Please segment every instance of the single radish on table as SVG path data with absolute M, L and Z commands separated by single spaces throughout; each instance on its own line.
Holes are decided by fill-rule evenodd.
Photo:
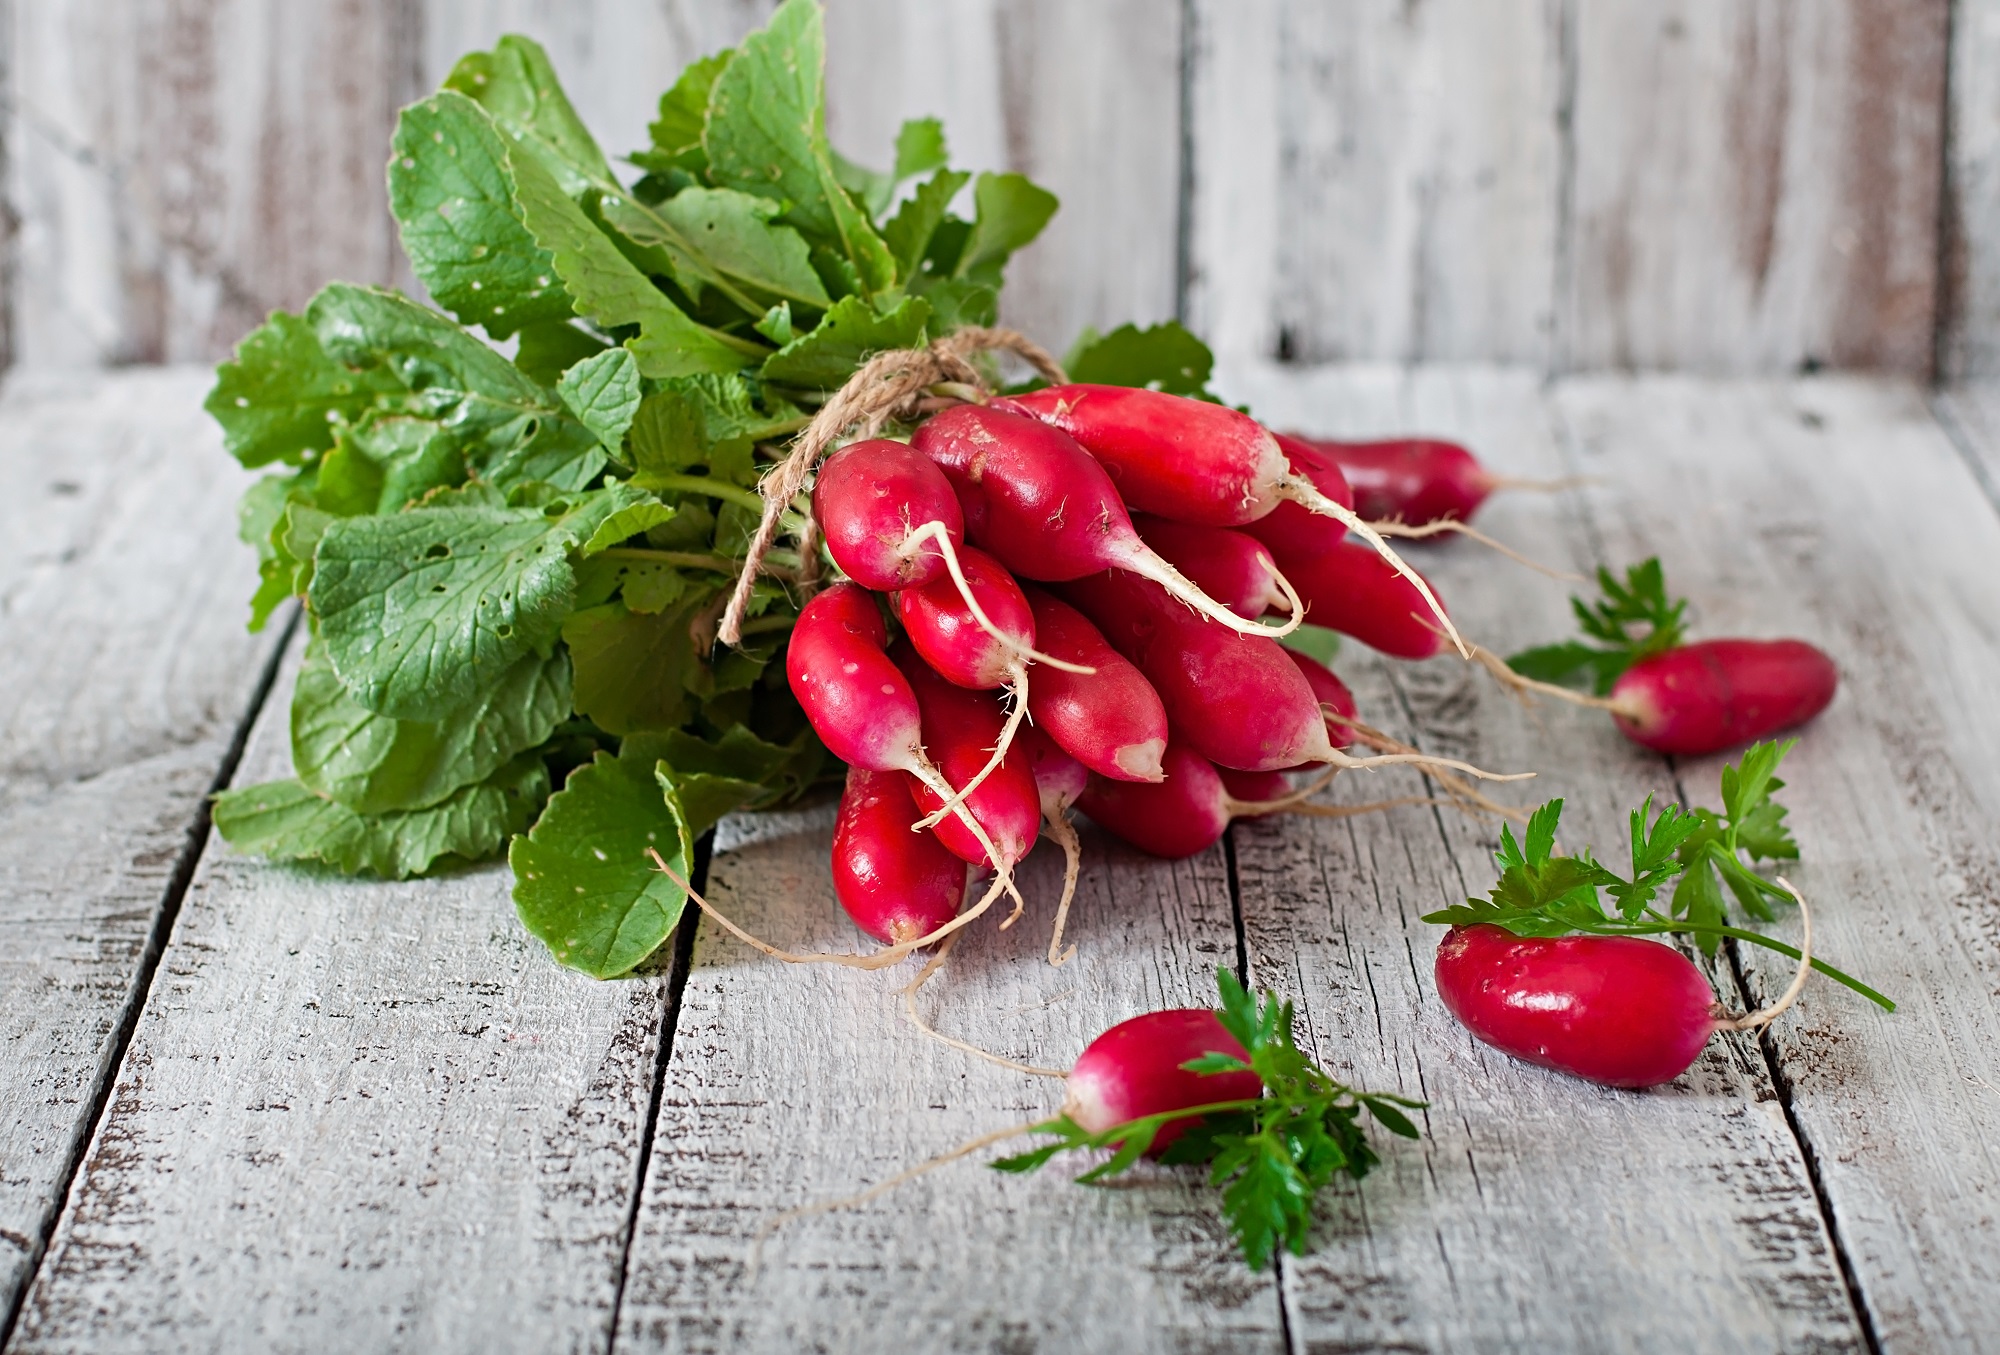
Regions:
M 968 536 L 1022 577 L 1043 582 L 1064 582 L 1115 567 L 1152 580 L 1188 605 L 1233 629 L 1256 634 L 1284 634 L 1298 625 L 1295 614 L 1283 626 L 1267 627 L 1233 613 L 1143 541 L 1104 466 L 1059 427 L 1005 408 L 968 404 L 942 411 L 917 428 L 910 446 L 933 460 L 958 492 Z
M 1737 746 L 1810 721 L 1830 704 L 1838 689 L 1838 670 L 1826 654 L 1804 641 L 1723 639 L 1684 644 L 1686 600 L 1668 598 L 1659 559 L 1655 556 L 1629 569 L 1623 582 L 1601 567 L 1597 574 L 1602 597 L 1591 603 L 1572 597 L 1572 606 L 1587 640 L 1541 646 L 1500 661 L 1480 650 L 1478 657 L 1505 682 L 1608 711 L 1621 731 L 1636 743 L 1670 755 L 1699 756 Z M 1594 686 L 1595 696 L 1576 695 L 1557 683 Z
M 910 826 L 918 811 L 904 773 L 872 771 L 855 765 L 849 768 L 833 835 L 832 866 L 836 895 L 844 910 L 867 934 L 889 945 L 929 935 L 952 920 L 963 903 L 967 865 L 928 831 L 912 832 Z
M 1288 500 L 1345 524 L 1409 579 L 1455 644 L 1456 629 L 1425 583 L 1388 545 L 1377 531 L 1342 503 L 1322 492 L 1308 475 L 1295 472 L 1275 437 L 1250 417 L 1226 406 L 1147 389 L 1083 384 L 1050 387 L 994 402 L 1044 420 L 1068 432 L 1108 469 L 1119 494 L 1131 508 L 1182 522 L 1219 527 L 1236 527 L 1254 523 Z
M 1553 847 L 1563 801 L 1553 800 L 1536 811 L 1521 842 L 1504 826 L 1498 858 L 1503 873 L 1487 898 L 1426 915 L 1425 921 L 1453 926 L 1436 953 L 1435 978 L 1446 1007 L 1479 1039 L 1519 1058 L 1607 1085 L 1641 1088 L 1672 1080 L 1688 1069 L 1714 1033 L 1767 1025 L 1791 1005 L 1814 968 L 1893 1011 L 1894 1003 L 1811 955 L 1810 925 L 1802 898 L 1782 877 L 1765 881 L 1736 858 L 1736 835 L 1719 854 L 1714 833 L 1722 816 L 1664 806 L 1648 825 L 1651 797 L 1632 817 L 1631 877 L 1619 876 L 1589 855 L 1557 856 Z M 1800 961 L 1788 990 L 1764 1009 L 1744 1016 L 1728 1015 L 1695 965 L 1673 947 L 1645 938 L 1683 933 L 1712 944 L 1726 937 L 1767 947 Z M 1800 948 L 1721 922 L 1719 901 L 1678 889 L 1667 911 L 1653 906 L 1662 889 L 1692 866 L 1721 869 L 1740 901 L 1773 893 L 1799 902 L 1804 931 Z M 1762 753 L 1766 802 L 1774 757 Z M 1757 829 L 1766 832 L 1776 820 L 1765 814 Z M 1730 817 L 1745 811 L 1746 802 L 1731 806 Z M 1616 905 L 1607 912 L 1600 890 Z
M 1159 695 L 1134 664 L 1116 651 L 1081 612 L 1038 588 L 1024 591 L 1035 619 L 1037 643 L 1051 655 L 1092 671 L 1085 673 L 1048 668 L 1037 672 L 1028 707 L 1035 722 L 1053 741 L 1090 770 L 1117 780 L 1158 781 L 1168 736 L 1167 713 Z

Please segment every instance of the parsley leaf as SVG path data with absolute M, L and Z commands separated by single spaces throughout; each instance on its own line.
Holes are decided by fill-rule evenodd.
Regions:
M 1609 693 L 1615 681 L 1634 663 L 1678 646 L 1685 636 L 1686 599 L 1668 599 L 1659 558 L 1653 557 L 1628 569 L 1622 583 L 1605 567 L 1596 571 L 1601 599 L 1589 603 L 1575 596 L 1570 600 L 1580 628 L 1592 643 L 1574 641 L 1531 648 L 1508 658 L 1508 665 L 1521 675 L 1543 681 L 1580 685 L 1588 682 L 1600 696 Z
M 1724 811 L 1697 809 L 1698 827 L 1678 850 L 1684 873 L 1673 897 L 1673 914 L 1712 927 L 1726 922 L 1725 886 L 1749 915 L 1765 921 L 1774 918 L 1770 902 L 1790 903 L 1790 894 L 1751 869 L 1741 858 L 1746 855 L 1753 861 L 1798 859 L 1798 849 L 1783 821 L 1788 811 L 1771 797 L 1785 784 L 1775 776 L 1776 768 L 1797 741 L 1757 743 L 1745 751 L 1739 764 L 1725 765 L 1720 779 Z M 1719 942 L 1713 934 L 1699 937 L 1705 953 L 1713 955 Z
M 1261 1099 L 1217 1102 L 1136 1119 L 1093 1133 L 1062 1113 L 1031 1131 L 1052 1136 L 1055 1142 L 992 1163 L 993 1168 L 1017 1174 L 1035 1170 L 1063 1151 L 1112 1149 L 1111 1157 L 1084 1172 L 1077 1181 L 1090 1185 L 1126 1171 L 1145 1155 L 1166 1125 L 1192 1120 L 1161 1156 L 1167 1164 L 1209 1163 L 1211 1184 L 1223 1188 L 1223 1212 L 1249 1266 L 1262 1271 L 1281 1246 L 1302 1255 L 1308 1247 L 1314 1198 L 1341 1173 L 1358 1181 L 1380 1160 L 1359 1124 L 1364 1111 L 1390 1132 L 1414 1140 L 1420 1133 L 1402 1109 L 1425 1109 L 1425 1103 L 1387 1094 L 1358 1092 L 1334 1080 L 1295 1047 L 1293 1005 L 1267 992 L 1260 1003 L 1225 970 L 1216 976 L 1222 1004 L 1216 1015 L 1248 1053 L 1248 1061 L 1216 1051 L 1182 1065 L 1202 1075 L 1253 1070 L 1265 1087 Z

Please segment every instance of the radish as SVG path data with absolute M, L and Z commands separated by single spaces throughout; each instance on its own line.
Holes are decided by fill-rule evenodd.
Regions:
M 912 833 L 909 825 L 918 812 L 904 774 L 850 766 L 833 836 L 832 861 L 835 890 L 842 907 L 863 931 L 883 943 L 893 944 L 928 935 L 953 920 L 964 899 L 967 866 L 930 832 Z
M 1063 1113 L 1088 1133 L 1096 1134 L 1134 1120 L 1218 1102 L 1259 1100 L 1263 1091 L 1262 1079 L 1248 1067 L 1249 1050 L 1226 1030 L 1213 1009 L 1171 1009 L 1144 1014 L 1115 1025 L 1092 1041 L 1079 1056 L 1067 1078 Z M 1158 1157 L 1196 1122 L 1179 1118 L 1162 1125 L 1145 1150 L 1145 1156 Z M 1191 1071 L 1185 1066 L 1210 1054 L 1222 1054 L 1245 1065 L 1238 1070 L 1206 1074 Z
M 1329 736 L 1337 748 L 1350 747 L 1352 732 L 1357 723 L 1358 707 L 1351 692 L 1336 674 L 1312 657 L 1287 647 L 1286 655 L 1312 688 L 1327 722 Z
M 1273 629 L 1237 615 L 1213 599 L 1142 540 L 1103 465 L 1066 433 L 1047 423 L 1000 407 L 964 404 L 938 414 L 916 429 L 910 445 L 940 467 L 958 493 L 968 536 L 1025 578 L 1058 583 L 1116 567 L 1152 580 L 1195 609 L 1236 630 L 1254 634 L 1285 634 L 1297 626 L 1296 610 L 1286 625 Z
M 1350 509 L 1319 490 L 1308 476 L 1294 472 L 1273 435 L 1246 415 L 1225 406 L 1142 388 L 1073 384 L 1043 389 L 996 403 L 1034 415 L 1066 431 L 1104 464 L 1128 506 L 1187 523 L 1231 528 L 1255 522 L 1287 499 L 1338 521 L 1361 536 L 1417 588 L 1454 642 L 1466 653 L 1451 622 L 1424 582 L 1387 544 L 1375 530 Z
M 1516 691 L 1536 691 L 1609 712 L 1622 733 L 1643 746 L 1671 755 L 1699 757 L 1811 721 L 1831 702 L 1838 688 L 1838 670 L 1826 654 L 1804 641 L 1727 639 L 1684 644 L 1686 599 L 1669 599 L 1657 556 L 1628 569 L 1623 580 L 1599 568 L 1600 600 L 1571 599 L 1580 627 L 1589 639 L 1535 647 L 1503 660 L 1475 645 L 1473 657 Z M 1586 695 L 1555 684 L 1589 682 L 1597 694 Z
M 1468 521 L 1501 481 L 1489 473 L 1466 447 L 1437 439 L 1411 438 L 1355 443 L 1318 439 L 1300 439 L 1337 464 L 1352 489 L 1356 511 L 1368 519 L 1399 519 L 1415 525 L 1444 520 Z
M 1065 878 L 1051 934 L 1048 956 L 1049 963 L 1058 967 L 1074 955 L 1074 945 L 1065 952 L 1061 943 L 1080 871 L 1081 845 L 1068 813 L 1090 783 L 1090 770 L 1063 750 L 1042 731 L 1031 727 L 1021 732 L 1021 745 L 1033 773 L 1045 830 L 1065 853 Z
M 1308 618 L 1315 624 L 1336 630 L 1393 657 L 1415 660 L 1430 658 L 1444 651 L 1445 637 L 1429 620 L 1428 597 L 1376 553 L 1356 541 L 1340 541 L 1311 558 L 1276 551 L 1279 565 L 1305 602 Z
M 1111 645 L 1136 665 L 1160 696 L 1174 735 L 1211 760 L 1247 770 L 1271 770 L 1332 759 L 1333 753 L 1313 691 L 1276 642 L 1263 637 L 1236 634 L 1189 612 L 1156 584 L 1129 574 L 1109 572 L 1063 585 L 1062 594 L 1100 628 Z
M 1632 741 L 1668 755 L 1698 756 L 1751 742 L 1811 720 L 1830 704 L 1838 687 L 1838 671 L 1829 656 L 1800 640 L 1717 639 L 1681 646 L 1633 663 L 1614 683 L 1610 697 L 1614 723 Z
M 1293 788 L 1285 773 L 1277 771 L 1254 772 L 1219 767 L 1214 768 L 1226 793 L 1233 802 L 1238 802 L 1231 817 L 1257 817 L 1279 811 L 1277 806 L 1265 807 L 1272 802 L 1282 800 L 1291 795 Z
M 1286 501 L 1242 529 L 1274 551 L 1310 557 L 1344 540 L 1348 529 L 1343 522 L 1317 514 L 1298 502 Z M 1351 509 L 1355 507 L 1352 491 L 1336 462 L 1300 438 L 1282 434 L 1274 434 L 1293 474 L 1307 478 L 1322 495 Z
M 1278 609 L 1295 616 L 1301 613 L 1302 602 L 1278 569 L 1269 550 L 1254 537 L 1235 530 L 1180 523 L 1149 515 L 1139 515 L 1133 520 L 1143 540 L 1199 586 L 1239 617 L 1253 619 Z
M 1079 611 L 1040 589 L 1024 589 L 1035 619 L 1037 643 L 1056 656 L 1095 670 L 1087 675 L 1051 669 L 1037 674 L 1028 705 L 1034 720 L 1055 743 L 1090 770 L 1118 780 L 1158 781 L 1168 736 L 1167 713 L 1157 692 L 1131 662 L 1116 651 Z
M 921 714 L 921 731 L 941 778 L 935 782 L 914 776 L 918 805 L 931 812 L 984 769 L 1007 721 L 995 696 L 958 687 L 933 671 L 906 640 L 890 648 L 889 657 L 906 680 Z M 989 865 L 1004 873 L 1024 858 L 1036 839 L 1041 808 L 1033 776 L 1023 757 L 1009 755 L 963 800 L 961 808 L 969 813 L 943 820 L 936 825 L 937 837 L 955 854 L 974 865 Z M 977 835 L 970 830 L 974 823 L 983 830 Z

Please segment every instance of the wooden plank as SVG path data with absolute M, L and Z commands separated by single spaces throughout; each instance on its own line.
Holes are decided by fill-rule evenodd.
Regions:
M 2000 376 L 2000 139 L 2000 5 L 1991 0 L 1956 0 L 1952 9 L 1941 251 L 1939 375 L 1946 380 L 1961 381 Z
M 1156 322 L 1176 314 L 1181 190 L 1180 76 L 1182 4 L 1177 0 L 1101 0 L 1085 5 L 1052 0 L 910 0 L 863 4 L 835 2 L 828 13 L 830 127 L 838 144 L 871 163 L 881 163 L 902 118 L 942 116 L 959 166 L 1022 172 L 1057 195 L 1063 205 L 1040 239 L 1009 265 L 1003 318 L 1060 352 L 1085 328 Z
M 1991 1348 L 2000 1322 L 2000 1166 L 1993 1135 L 2000 1095 L 2000 859 L 1991 836 L 2000 812 L 2000 722 L 1992 698 L 2000 663 L 2000 597 L 1991 572 L 2000 555 L 2000 518 L 1929 416 L 1921 393 L 1907 385 L 1832 378 L 1785 385 L 1713 386 L 1674 381 L 1573 383 L 1557 394 L 1578 441 L 1581 469 L 1608 477 L 1622 490 L 1604 528 L 1614 558 L 1658 551 L 1694 604 L 1703 634 L 1798 635 L 1824 646 L 1842 667 L 1844 691 L 1788 759 L 1786 801 L 1806 858 L 1793 878 L 1818 904 L 1814 937 L 1829 959 L 1846 961 L 1903 1003 L 1889 1016 L 1832 984 L 1808 985 L 1799 1012 L 1766 1037 L 1783 1078 L 1784 1104 L 1810 1146 L 1836 1228 L 1883 1350 Z M 1755 993 L 1776 993 L 1790 968 L 1748 951 L 1741 964 Z M 1677 768 L 1692 795 L 1713 795 L 1715 758 Z
M 12 202 L 22 219 L 16 311 L 19 362 L 44 365 L 184 361 L 216 358 L 275 307 L 295 308 L 330 278 L 389 283 L 403 276 L 382 170 L 397 108 L 418 94 L 411 51 L 414 0 L 377 5 L 280 5 L 261 0 L 192 0 L 168 8 L 138 0 L 53 0 L 14 7 L 20 117 Z
M 1990 500 L 2000 506 L 2000 385 L 1990 381 L 1977 381 L 1968 384 L 1936 391 L 1932 397 L 1933 410 Z
M 665 974 L 600 984 L 559 968 L 515 921 L 504 864 L 401 884 L 349 880 L 238 857 L 213 840 L 199 866 L 110 1099 L 14 1338 L 14 1352 L 159 1350 L 604 1350 L 608 1341 L 667 999 Z M 246 750 L 239 783 L 287 773 L 287 701 L 296 651 Z
M 1308 361 L 1483 359 L 1544 363 L 1549 359 L 1559 250 L 1563 7 L 1538 0 L 1444 0 L 1420 6 L 1393 0 L 1327 5 L 1288 0 L 1197 0 L 1192 62 L 1192 226 L 1188 309 L 1196 328 L 1230 360 L 1279 357 Z
M 1653 1093 L 1614 1092 L 1515 1062 L 1473 1041 L 1439 1004 L 1431 974 L 1440 929 L 1418 918 L 1490 885 L 1495 829 L 1454 816 L 1405 810 L 1331 824 L 1259 822 L 1236 829 L 1236 859 L 1252 976 L 1301 997 L 1322 1061 L 1363 1085 L 1429 1099 L 1423 1144 L 1388 1151 L 1381 1171 L 1328 1210 L 1313 1255 L 1284 1262 L 1286 1305 L 1295 1349 L 1863 1349 L 1808 1173 L 1753 1040 L 1717 1040 L 1687 1076 Z M 1499 769 L 1538 769 L 1538 781 L 1508 793 L 1520 803 L 1565 796 L 1565 841 L 1615 851 L 1624 840 L 1626 814 L 1646 793 L 1673 794 L 1671 770 L 1624 741 L 1601 716 L 1565 707 L 1525 713 L 1454 660 L 1397 665 L 1351 645 L 1338 662 L 1367 715 L 1436 750 Z M 1550 412 L 1527 373 L 1417 372 L 1387 388 L 1379 375 L 1231 382 L 1263 414 L 1336 435 L 1424 430 L 1466 439 L 1502 473 L 1546 477 L 1567 472 Z M 1464 628 L 1502 651 L 1566 633 L 1563 588 L 1458 545 L 1421 556 Z M 1481 517 L 1486 529 L 1558 566 L 1595 564 L 1598 504 L 1530 494 L 1501 495 Z M 1662 463 L 1676 469 L 1707 443 L 1687 439 Z M 1387 775 L 1344 794 L 1372 798 L 1397 784 Z
M 105 1082 L 157 917 L 191 848 L 189 832 L 253 696 L 271 640 L 245 634 L 243 600 L 254 583 L 254 561 L 234 539 L 234 502 L 243 482 L 199 405 L 207 373 L 167 372 L 38 381 L 15 377 L 0 404 L 0 739 L 0 999 L 0 1327 L 12 1313 L 42 1248 Z
M 1728 373 L 1781 372 L 1812 364 L 1928 373 L 1933 349 L 1948 0 L 1863 0 L 1801 6 L 1777 0 L 1727 6 L 1672 0 L 1668 3 L 1577 5 L 1571 223 L 1573 263 L 1565 278 L 1559 365 L 1569 369 L 1671 368 Z
M 842 1196 L 976 1136 L 1055 1112 L 1060 1084 L 998 1068 L 927 1040 L 899 1017 L 895 988 L 910 977 L 914 961 L 885 974 L 774 963 L 703 925 L 687 984 L 626 1283 L 619 1349 L 696 1351 L 1088 1349 L 1092 1351 L 1280 1349 L 1276 1289 L 1235 1257 L 1211 1192 L 1191 1172 L 1145 1171 L 1123 1189 L 1082 1190 L 1057 1168 L 1028 1178 L 1001 1178 L 977 1165 L 1004 1151 L 996 1148 L 908 1184 L 867 1207 L 794 1221 L 770 1239 L 755 1270 L 748 1263 L 753 1234 L 780 1209 Z M 1226 866 L 1219 847 L 1182 864 L 1148 862 L 1091 831 L 1070 932 L 1080 952 L 1062 969 L 1042 958 L 1061 868 L 1046 844 L 1023 873 L 1031 911 L 1008 933 L 978 923 L 924 998 L 940 1029 L 1016 1057 L 1063 1067 L 1104 1028 L 1149 1009 L 1213 1003 L 1213 971 L 1237 962 Z M 852 948 L 859 937 L 834 903 L 826 861 L 831 809 L 726 822 L 709 872 L 713 899 L 748 929 L 795 949 Z

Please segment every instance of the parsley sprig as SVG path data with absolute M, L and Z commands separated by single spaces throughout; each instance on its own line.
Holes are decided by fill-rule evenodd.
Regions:
M 1306 1250 L 1316 1194 L 1342 1172 L 1358 1181 L 1380 1160 L 1361 1127 L 1362 1110 L 1395 1135 L 1415 1139 L 1420 1133 L 1403 1110 L 1426 1108 L 1426 1103 L 1388 1094 L 1361 1092 L 1338 1082 L 1298 1050 L 1293 1039 L 1294 1005 L 1267 991 L 1259 1003 L 1227 970 L 1217 975 L 1222 1025 L 1246 1048 L 1249 1060 L 1214 1051 L 1181 1066 L 1203 1075 L 1251 1071 L 1262 1081 L 1266 1093 L 1258 1099 L 1223 1100 L 1136 1119 L 1092 1134 L 1063 1113 L 1030 1131 L 1052 1136 L 1053 1142 L 991 1164 L 996 1169 L 1013 1173 L 1032 1172 L 1063 1152 L 1111 1149 L 1113 1155 L 1075 1178 L 1091 1185 L 1126 1172 L 1144 1156 L 1166 1125 L 1195 1120 L 1161 1157 L 1167 1164 L 1210 1163 L 1210 1183 L 1223 1189 L 1223 1211 L 1250 1267 L 1263 1270 L 1280 1244 L 1301 1255 Z
M 1660 559 L 1653 557 L 1628 569 L 1622 582 L 1603 566 L 1596 571 L 1601 597 L 1593 603 L 1573 596 L 1570 601 L 1581 631 L 1592 642 L 1572 641 L 1530 648 L 1509 658 L 1506 663 L 1517 673 L 1534 679 L 1579 686 L 1588 683 L 1599 696 L 1608 694 L 1616 680 L 1636 662 L 1679 646 L 1685 637 L 1686 598 L 1668 598 Z
M 1553 799 L 1534 811 L 1521 841 L 1504 825 L 1496 858 L 1502 873 L 1486 897 L 1424 915 L 1425 922 L 1446 925 L 1495 924 L 1523 937 L 1553 937 L 1579 933 L 1602 935 L 1690 934 L 1711 955 L 1725 937 L 1762 946 L 1797 960 L 1798 949 L 1758 932 L 1728 924 L 1718 876 L 1749 914 L 1766 921 L 1774 917 L 1768 901 L 1792 898 L 1782 887 L 1757 874 L 1741 859 L 1796 859 L 1799 850 L 1782 823 L 1786 811 L 1770 798 L 1783 784 L 1773 773 L 1793 743 L 1756 744 L 1722 774 L 1723 812 L 1664 805 L 1654 814 L 1651 795 L 1631 816 L 1630 875 L 1621 875 L 1596 860 L 1587 849 L 1575 856 L 1556 853 L 1555 841 L 1564 801 Z M 1896 1004 L 1872 988 L 1814 956 L 1811 967 L 1890 1011 Z M 1678 880 L 1664 910 L 1655 906 L 1666 886 Z

